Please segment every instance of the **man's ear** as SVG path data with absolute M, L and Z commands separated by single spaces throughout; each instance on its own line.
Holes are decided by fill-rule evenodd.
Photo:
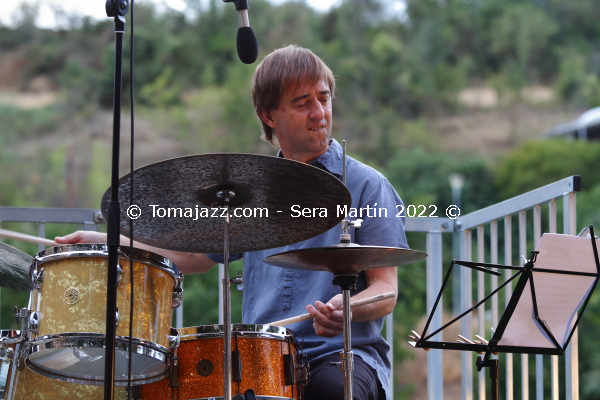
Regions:
M 273 120 L 271 111 L 260 110 L 258 113 L 262 121 L 268 125 L 270 127 L 274 129 L 276 126 L 276 122 Z

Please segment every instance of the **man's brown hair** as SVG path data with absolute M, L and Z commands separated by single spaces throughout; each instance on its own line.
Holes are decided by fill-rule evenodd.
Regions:
M 262 125 L 263 132 L 262 139 L 276 146 L 277 142 L 273 129 L 263 121 L 260 115 L 261 112 L 269 112 L 278 108 L 284 93 L 296 90 L 300 84 L 316 85 L 322 79 L 327 83 L 333 99 L 335 88 L 335 79 L 332 72 L 326 64 L 310 50 L 295 45 L 291 45 L 276 50 L 266 56 L 257 67 L 253 78 L 252 93 L 252 98 L 255 111 Z

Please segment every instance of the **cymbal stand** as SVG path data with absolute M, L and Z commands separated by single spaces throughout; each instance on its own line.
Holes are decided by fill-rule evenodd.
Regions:
M 221 199 L 222 205 L 226 210 L 224 225 L 224 262 L 221 268 L 223 268 L 222 272 L 223 310 L 224 354 L 224 400 L 232 400 L 231 387 L 232 363 L 231 342 L 231 300 L 229 272 L 229 241 L 228 228 L 230 220 L 229 210 L 230 204 L 230 199 L 234 197 L 235 193 L 229 190 L 223 190 L 216 193 L 217 197 Z
M 339 366 L 344 374 L 344 396 L 345 400 L 353 400 L 353 372 L 354 366 L 353 357 L 353 353 L 351 349 L 351 329 L 350 306 L 350 290 L 356 291 L 356 284 L 358 280 L 358 274 L 341 274 L 339 275 L 334 275 L 333 284 L 340 286 L 343 292 L 343 322 L 344 328 L 343 332 L 344 342 L 344 351 L 340 353 L 340 363 L 331 363 L 338 366 Z
M 353 372 L 354 366 L 353 357 L 353 353 L 351 349 L 351 329 L 350 306 L 350 290 L 356 291 L 356 286 L 358 279 L 358 274 L 339 274 L 334 276 L 333 284 L 340 286 L 342 290 L 343 298 L 343 323 L 344 351 L 340 353 L 340 363 L 331 363 L 339 366 L 344 374 L 344 396 L 345 400 L 353 400 Z M 348 246 L 352 245 L 349 230 L 350 226 L 360 227 L 362 220 L 350 221 L 345 218 L 341 223 L 342 234 L 340 236 L 340 246 Z M 346 141 L 342 140 L 342 181 L 346 186 Z

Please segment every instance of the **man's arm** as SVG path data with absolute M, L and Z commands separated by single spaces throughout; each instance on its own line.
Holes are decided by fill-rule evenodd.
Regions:
M 396 294 L 394 298 L 384 300 L 358 307 L 352 309 L 352 321 L 360 322 L 373 320 L 391 313 L 395 307 L 397 295 L 397 267 L 365 270 L 367 288 L 354 296 L 351 297 L 351 301 L 359 300 L 365 298 L 392 291 Z M 306 308 L 314 319 L 313 325 L 317 334 L 321 336 L 330 337 L 336 336 L 342 332 L 343 328 L 343 310 L 336 310 L 342 303 L 342 295 L 340 294 L 335 296 L 325 304 L 319 301 L 315 302 L 315 306 L 309 305 Z
M 206 272 L 212 268 L 216 263 L 203 254 L 199 253 L 190 253 L 168 250 L 154 247 L 134 241 L 134 247 L 153 252 L 161 255 L 171 260 L 182 273 L 186 274 Z M 95 243 L 106 243 L 107 239 L 106 234 L 92 231 L 78 231 L 62 237 L 56 237 L 55 242 L 62 244 Z M 120 236 L 120 246 L 129 246 L 130 239 L 123 236 Z

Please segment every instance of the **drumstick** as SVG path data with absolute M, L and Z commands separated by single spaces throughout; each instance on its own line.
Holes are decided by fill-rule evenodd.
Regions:
M 0 237 L 4 237 L 18 240 L 31 243 L 39 244 L 47 246 L 59 246 L 59 244 L 52 240 L 47 239 L 34 236 L 4 229 L 0 229 Z
M 351 302 L 350 305 L 351 308 L 368 304 L 395 297 L 395 292 L 388 292 L 386 293 Z M 291 324 L 311 319 L 313 317 L 308 313 L 297 316 L 272 322 L 266 325 L 278 326 L 282 326 Z M 344 305 L 340 305 L 337 309 L 342 309 Z

